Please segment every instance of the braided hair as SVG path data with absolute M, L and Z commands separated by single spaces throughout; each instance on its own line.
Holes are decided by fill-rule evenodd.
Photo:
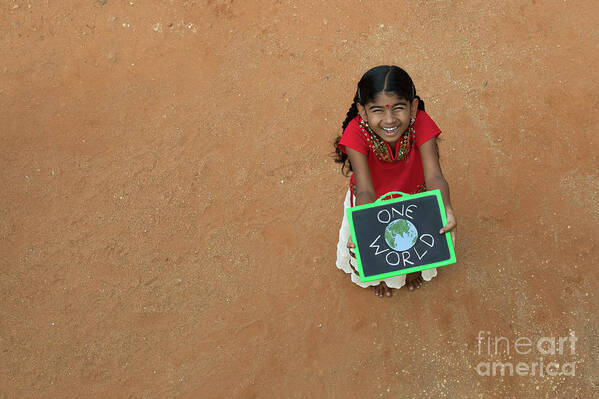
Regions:
M 348 125 L 358 114 L 357 104 L 365 105 L 374 101 L 377 95 L 382 92 L 394 94 L 411 102 L 414 98 L 418 98 L 418 109 L 425 111 L 424 103 L 416 94 L 415 87 L 411 78 L 402 68 L 395 66 L 381 65 L 371 69 L 364 74 L 358 84 L 355 96 L 351 105 L 342 124 L 342 132 L 346 129 Z M 339 149 L 338 145 L 341 138 L 341 134 L 334 140 L 335 152 L 335 162 L 341 164 L 341 171 L 346 176 L 352 171 L 352 167 L 347 155 Z

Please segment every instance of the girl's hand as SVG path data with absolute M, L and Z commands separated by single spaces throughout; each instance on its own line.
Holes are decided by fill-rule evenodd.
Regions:
M 451 238 L 454 245 L 454 247 L 456 242 L 455 239 L 457 226 L 457 222 L 452 209 L 449 207 L 446 208 L 447 224 L 440 230 L 440 234 L 443 234 L 447 232 L 450 232 Z
M 351 249 L 355 248 L 355 244 L 353 242 L 351 235 L 350 236 L 347 243 L 347 248 Z

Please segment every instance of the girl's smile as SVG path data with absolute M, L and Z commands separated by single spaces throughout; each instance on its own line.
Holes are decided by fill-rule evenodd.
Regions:
M 400 130 L 399 131 L 399 126 L 395 126 L 397 127 L 393 127 L 389 128 L 383 127 L 384 134 L 390 137 L 394 137 Z

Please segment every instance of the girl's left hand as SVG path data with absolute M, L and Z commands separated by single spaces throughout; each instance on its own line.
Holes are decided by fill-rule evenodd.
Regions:
M 447 207 L 446 209 L 447 223 L 440 231 L 440 234 L 443 234 L 447 232 L 450 232 L 451 237 L 454 247 L 456 242 L 455 239 L 457 226 L 457 222 L 455 217 L 451 208 Z

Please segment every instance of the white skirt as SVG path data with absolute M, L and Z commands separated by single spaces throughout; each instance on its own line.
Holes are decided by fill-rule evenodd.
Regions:
M 357 264 L 355 258 L 351 256 L 347 244 L 350 234 L 349 224 L 347 218 L 346 209 L 352 206 L 352 195 L 351 190 L 348 190 L 345 198 L 342 224 L 339 233 L 339 239 L 337 247 L 337 259 L 336 264 L 338 268 L 351 275 L 351 281 L 362 287 L 375 286 L 384 281 L 388 287 L 398 289 L 405 285 L 406 274 L 383 279 L 366 282 L 362 282 L 359 276 L 352 270 L 352 266 L 357 271 Z M 437 270 L 434 268 L 421 271 L 422 278 L 427 282 L 437 275 Z

